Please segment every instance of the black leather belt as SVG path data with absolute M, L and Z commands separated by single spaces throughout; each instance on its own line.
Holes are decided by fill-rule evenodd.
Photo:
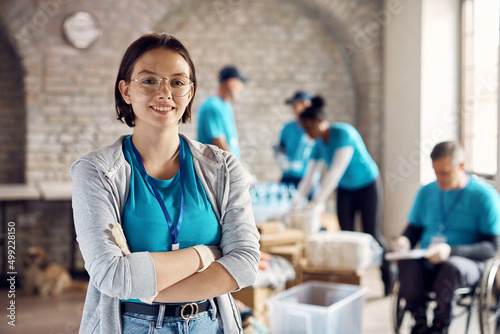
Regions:
M 173 305 L 169 304 L 154 304 L 150 305 L 131 302 L 121 302 L 121 311 L 124 312 L 135 313 L 145 315 L 158 316 L 160 311 L 160 305 L 165 305 L 164 317 L 181 317 L 184 319 L 189 319 L 194 317 L 200 312 L 208 311 L 211 307 L 210 299 L 205 301 L 198 303 L 190 303 Z

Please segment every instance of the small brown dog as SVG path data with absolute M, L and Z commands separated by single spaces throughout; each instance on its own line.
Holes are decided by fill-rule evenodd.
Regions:
M 29 247 L 24 258 L 24 281 L 27 294 L 38 294 L 42 296 L 55 296 L 70 290 L 85 290 L 89 283 L 75 281 L 74 282 L 69 273 L 65 268 L 58 264 L 50 262 L 46 251 L 40 247 Z

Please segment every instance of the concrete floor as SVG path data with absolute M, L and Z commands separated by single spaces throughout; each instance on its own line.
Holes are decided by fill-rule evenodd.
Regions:
M 7 302 L 7 290 L 0 290 L 1 301 L 0 310 L 0 333 L 5 334 L 69 334 L 78 333 L 85 294 L 81 292 L 72 292 L 56 297 L 45 298 L 30 296 L 22 296 L 21 291 L 16 294 L 16 327 L 7 325 L 6 309 Z M 382 284 L 379 279 L 380 275 L 378 269 L 369 269 L 363 279 L 363 285 L 370 289 L 364 306 L 362 320 L 362 334 L 392 334 L 391 317 L 391 307 L 390 298 L 382 297 Z M 463 319 L 458 319 L 453 324 L 450 333 L 455 334 L 465 333 Z M 470 334 L 479 334 L 478 318 L 474 317 Z
M 5 334 L 29 334 L 33 333 L 48 334 L 74 334 L 78 333 L 85 296 L 85 292 L 70 292 L 57 297 L 49 297 L 45 298 L 37 296 L 22 296 L 22 290 L 16 291 L 15 303 L 16 307 L 16 326 L 13 327 L 7 324 L 8 320 L 6 310 L 8 301 L 7 294 L 7 290 L 3 289 L 0 292 L 1 307 L 0 310 L 0 333 Z

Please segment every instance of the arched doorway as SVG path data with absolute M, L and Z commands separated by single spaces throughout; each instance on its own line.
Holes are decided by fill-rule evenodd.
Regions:
M 24 72 L 17 54 L 8 37 L 6 30 L 0 27 L 0 183 L 25 183 L 26 141 L 26 117 L 24 83 Z

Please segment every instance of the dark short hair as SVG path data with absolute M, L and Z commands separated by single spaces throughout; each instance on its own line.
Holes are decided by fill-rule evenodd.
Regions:
M 127 104 L 123 98 L 119 89 L 119 81 L 124 80 L 128 83 L 130 83 L 133 70 L 136 60 L 149 51 L 162 48 L 176 52 L 184 58 L 190 68 L 189 78 L 193 82 L 194 88 L 193 95 L 181 119 L 181 123 L 187 123 L 191 118 L 191 110 L 197 86 L 195 67 L 188 51 L 180 41 L 170 34 L 149 32 L 143 35 L 131 44 L 126 50 L 121 62 L 115 84 L 115 107 L 117 115 L 117 119 L 125 123 L 130 127 L 135 127 L 135 115 L 133 111 L 132 106 Z
M 311 106 L 307 108 L 299 115 L 299 119 L 302 121 L 307 119 L 312 120 L 316 120 L 321 119 L 325 117 L 325 114 L 323 110 L 323 107 L 325 103 L 323 98 L 320 96 L 315 96 L 315 97 L 311 99 Z
M 433 149 L 430 156 L 433 161 L 446 157 L 450 157 L 454 163 L 460 163 L 464 162 L 464 151 L 462 147 L 459 143 L 452 141 L 446 141 L 437 144 Z

